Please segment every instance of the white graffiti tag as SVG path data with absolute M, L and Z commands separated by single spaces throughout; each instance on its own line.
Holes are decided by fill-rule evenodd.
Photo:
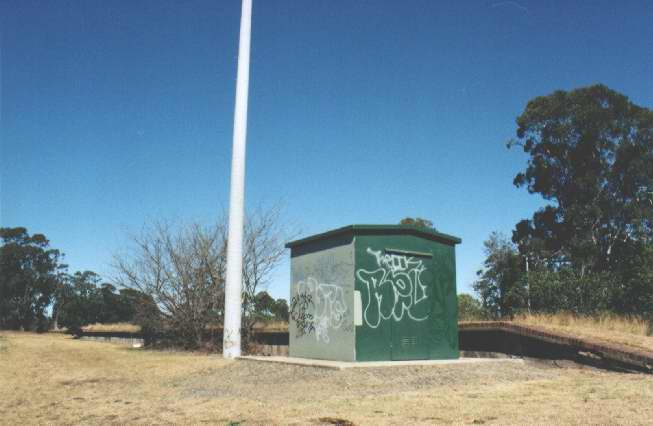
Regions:
M 363 313 L 364 322 L 371 328 L 377 328 L 383 320 L 393 319 L 400 322 L 405 316 L 415 321 L 423 321 L 428 318 L 428 314 L 420 316 L 414 310 L 422 301 L 428 303 L 425 285 L 421 283 L 421 275 L 426 269 L 422 261 L 411 256 L 383 253 L 367 247 L 367 253 L 375 257 L 378 268 L 372 271 L 360 269 L 356 272 L 357 277 L 365 284 L 367 291 L 367 297 Z
M 298 282 L 296 288 L 296 297 L 302 297 L 312 301 L 313 314 L 306 316 L 311 323 L 306 329 L 310 330 L 307 334 L 314 330 L 316 340 L 326 343 L 330 343 L 329 330 L 334 329 L 339 329 L 343 324 L 347 310 L 347 306 L 345 302 L 342 287 L 332 284 L 320 283 L 315 279 L 310 277 L 303 281 Z M 298 317 L 302 314 L 296 313 Z

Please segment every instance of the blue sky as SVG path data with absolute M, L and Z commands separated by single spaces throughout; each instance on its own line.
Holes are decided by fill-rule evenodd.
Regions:
M 530 216 L 544 201 L 512 186 L 512 178 L 526 164 L 523 152 L 505 149 L 505 142 L 515 134 L 515 120 L 531 97 L 600 82 L 629 96 L 637 104 L 653 108 L 653 3 L 648 1 L 506 1 L 254 0 L 250 91 L 246 199 L 250 207 L 283 201 L 286 218 L 306 235 L 353 223 L 395 223 L 406 215 L 430 218 L 439 230 L 463 238 L 457 249 L 458 291 L 468 291 L 483 258 L 482 243 L 493 229 L 509 234 L 516 221 Z M 108 277 L 111 254 L 127 245 L 127 233 L 154 219 L 210 222 L 227 209 L 240 3 L 232 0 L 190 1 L 58 1 L 0 0 L 1 50 L 1 165 L 0 223 L 47 234 L 54 246 L 64 251 L 71 270 L 92 269 Z M 277 297 L 288 295 L 289 265 L 285 260 L 273 280 L 270 291 Z

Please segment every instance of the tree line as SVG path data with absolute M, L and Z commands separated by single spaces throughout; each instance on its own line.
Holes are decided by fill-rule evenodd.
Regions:
M 604 312 L 653 317 L 653 111 L 634 104 L 625 96 L 600 84 L 569 91 L 559 91 L 531 100 L 517 120 L 516 137 L 508 143 L 508 148 L 520 147 L 528 157 L 526 168 L 515 176 L 513 184 L 541 197 L 547 204 L 515 225 L 511 239 L 495 232 L 485 242 L 485 261 L 473 285 L 486 315 L 492 318 L 511 317 L 520 312 L 530 311 L 548 313 L 563 311 L 589 315 Z
M 99 275 L 91 271 L 68 272 L 61 252 L 53 247 L 43 234 L 29 234 L 25 228 L 0 228 L 0 329 L 16 329 L 43 331 L 64 326 L 71 332 L 79 332 L 82 326 L 93 323 L 131 322 L 140 325 L 145 337 L 166 334 L 176 343 L 189 347 L 201 346 L 209 328 L 222 326 L 224 307 L 224 290 L 227 238 L 225 220 L 213 226 L 190 225 L 177 227 L 161 222 L 154 223 L 130 238 L 130 250 L 116 255 L 112 266 L 115 273 L 112 283 L 104 282 Z M 243 340 L 246 345 L 258 321 L 288 321 L 288 306 L 286 300 L 272 298 L 265 290 L 272 272 L 283 256 L 283 242 L 287 236 L 277 208 L 258 210 L 247 217 L 245 228 L 243 274 Z

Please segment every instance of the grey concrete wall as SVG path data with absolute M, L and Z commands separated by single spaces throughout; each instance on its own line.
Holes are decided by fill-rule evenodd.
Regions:
M 288 357 L 288 345 L 259 345 L 255 348 L 254 353 L 255 355 L 272 356 L 283 356 Z
M 354 243 L 350 241 L 342 245 L 331 246 L 327 245 L 310 250 L 302 250 L 299 255 L 295 252 L 291 260 L 291 282 L 289 334 L 289 354 L 293 357 L 349 361 L 355 361 L 354 302 Z

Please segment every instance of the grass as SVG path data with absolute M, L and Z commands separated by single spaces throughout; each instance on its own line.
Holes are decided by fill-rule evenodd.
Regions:
M 594 316 L 581 316 L 568 313 L 558 313 L 556 314 L 534 314 L 517 316 L 514 321 L 518 323 L 539 326 L 553 330 L 566 332 L 576 336 L 607 341 L 653 352 L 653 329 L 651 323 L 641 318 L 628 316 L 622 316 L 611 314 L 605 314 Z
M 6 348 L 0 355 L 0 424 L 248 424 L 481 424 L 648 424 L 653 416 L 653 376 L 615 373 L 540 362 L 477 364 L 334 371 L 265 363 L 226 361 L 219 356 L 190 353 L 139 350 L 109 343 L 75 340 L 64 334 L 0 333 L 2 346 Z

